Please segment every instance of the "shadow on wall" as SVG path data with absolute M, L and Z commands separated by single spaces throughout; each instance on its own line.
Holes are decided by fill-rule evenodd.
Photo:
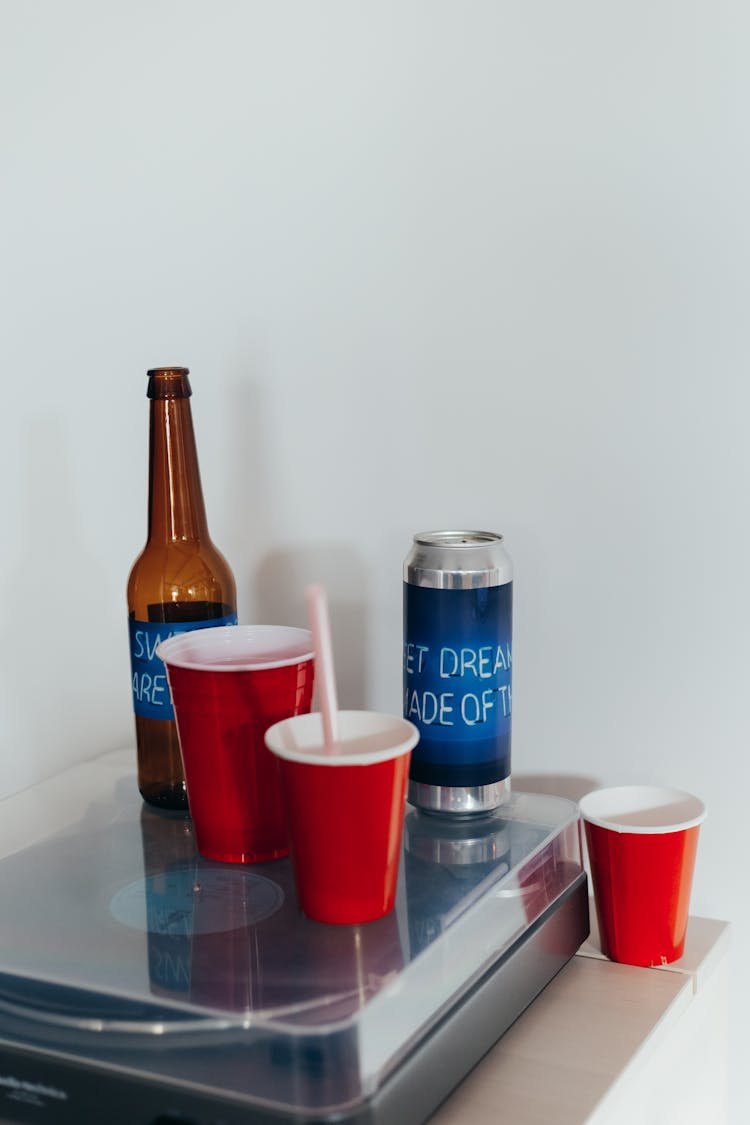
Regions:
M 546 774 L 524 774 L 518 775 L 514 773 L 512 777 L 512 787 L 514 791 L 533 793 L 562 797 L 577 803 L 585 794 L 601 786 L 602 782 L 598 779 L 589 776 Z
M 257 376 L 255 363 L 244 360 L 236 366 L 231 382 L 231 415 L 227 420 L 228 432 L 233 434 L 231 457 L 227 458 L 223 491 L 225 527 L 219 545 L 225 549 L 237 579 L 239 620 L 243 623 L 280 624 L 308 627 L 304 595 L 307 585 L 318 582 L 326 588 L 329 600 L 339 704 L 343 708 L 359 709 L 367 706 L 368 672 L 366 661 L 368 631 L 365 607 L 367 603 L 365 564 L 347 542 L 307 543 L 263 550 L 263 546 L 278 542 L 276 483 L 272 429 L 274 413 L 269 397 L 276 393 Z M 230 518 L 230 513 L 252 513 L 252 518 Z
M 222 486 L 213 497 L 205 496 L 210 516 L 221 504 L 221 522 L 208 518 L 212 536 L 216 525 L 216 541 L 232 567 L 237 584 L 239 623 L 260 621 L 261 617 L 253 600 L 255 575 L 264 546 L 275 540 L 274 518 L 275 502 L 273 472 L 273 443 L 269 431 L 267 390 L 256 377 L 254 363 L 244 361 L 235 367 L 227 389 L 225 431 L 233 439 L 224 445 L 206 445 L 216 464 L 224 466 Z
M 112 578 L 87 545 L 84 514 L 87 497 L 76 493 L 65 423 L 51 410 L 42 410 L 29 417 L 21 445 L 27 460 L 18 466 L 22 521 L 4 582 L 7 595 L 3 616 L 0 676 L 2 683 L 2 737 L 4 760 L 0 789 L 9 792 L 55 772 L 71 761 L 108 748 L 107 740 L 112 738 L 112 701 L 124 706 L 129 689 L 126 676 L 118 687 L 123 653 L 127 652 L 127 633 L 123 587 L 121 653 L 100 640 L 116 619 L 111 600 Z M 36 455 L 41 447 L 46 452 L 43 459 Z
M 367 655 L 366 572 L 362 560 L 347 543 L 325 544 L 307 544 L 273 551 L 262 559 L 257 569 L 255 598 L 257 622 L 265 624 L 280 624 L 307 627 L 308 622 L 304 596 L 305 588 L 312 583 L 319 583 L 325 587 L 328 596 L 339 705 L 340 709 L 359 709 L 368 707 L 367 691 L 368 679 Z

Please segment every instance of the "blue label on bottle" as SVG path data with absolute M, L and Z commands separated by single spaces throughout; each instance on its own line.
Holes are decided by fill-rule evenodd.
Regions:
M 237 624 L 237 614 L 232 614 L 224 617 L 198 621 L 176 623 L 129 621 L 133 703 L 135 714 L 145 718 L 154 719 L 172 720 L 174 715 L 164 663 L 156 654 L 159 644 L 172 636 L 197 629 Z
M 404 584 L 404 715 L 420 730 L 420 742 L 413 752 L 411 778 L 428 784 L 467 786 L 488 784 L 507 777 L 510 772 L 512 637 L 512 582 L 503 585 L 473 589 L 437 589 Z

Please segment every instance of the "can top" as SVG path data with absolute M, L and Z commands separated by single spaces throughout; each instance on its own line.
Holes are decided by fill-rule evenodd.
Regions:
M 507 584 L 512 578 L 512 564 L 504 545 L 503 535 L 493 532 L 470 530 L 449 530 L 417 533 L 414 537 L 414 544 L 404 564 L 404 579 L 408 584 L 440 588 L 477 588 Z

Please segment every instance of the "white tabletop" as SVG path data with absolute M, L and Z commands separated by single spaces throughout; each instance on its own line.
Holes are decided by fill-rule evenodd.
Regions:
M 670 967 L 647 969 L 612 963 L 599 951 L 594 912 L 592 907 L 592 937 L 432 1117 L 429 1125 L 601 1125 L 689 1122 L 717 1125 L 726 1120 L 726 956 L 729 938 L 728 923 L 691 917 L 684 958 Z

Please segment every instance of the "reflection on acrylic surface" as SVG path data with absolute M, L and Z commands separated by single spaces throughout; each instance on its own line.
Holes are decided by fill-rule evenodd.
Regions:
M 497 936 L 498 947 L 535 921 L 581 873 L 576 828 L 551 838 L 548 829 L 512 815 L 519 801 L 515 798 L 509 809 L 502 807 L 488 814 L 455 818 L 417 810 L 407 813 L 404 829 L 404 857 L 408 912 L 409 943 L 411 959 L 429 945 L 462 913 L 494 884 L 498 884 L 495 896 L 506 904 Z
M 152 994 L 212 1011 L 256 1013 L 312 1022 L 350 1015 L 376 994 L 386 981 L 428 946 L 490 886 L 499 884 L 497 895 L 505 901 L 499 942 L 536 920 L 564 890 L 579 869 L 575 842 L 564 833 L 550 839 L 544 827 L 505 815 L 502 809 L 488 815 L 457 820 L 414 810 L 407 812 L 404 825 L 403 902 L 391 915 L 363 926 L 339 926 L 314 923 L 300 915 L 289 860 L 246 866 L 220 864 L 204 859 L 196 852 L 192 824 L 186 815 L 160 813 L 144 807 L 140 818 L 145 876 L 121 889 L 112 901 L 111 910 L 118 921 L 147 935 L 149 980 Z
M 196 854 L 190 819 L 166 816 L 144 808 L 141 816 L 145 877 L 122 889 L 110 909 L 120 922 L 147 932 L 150 988 L 155 995 L 188 1002 L 203 1009 L 298 1017 L 313 1020 L 316 1009 L 327 1021 L 360 1008 L 404 962 L 396 913 L 364 926 L 327 926 L 308 921 L 299 913 L 289 861 L 279 861 L 246 867 L 213 863 Z

